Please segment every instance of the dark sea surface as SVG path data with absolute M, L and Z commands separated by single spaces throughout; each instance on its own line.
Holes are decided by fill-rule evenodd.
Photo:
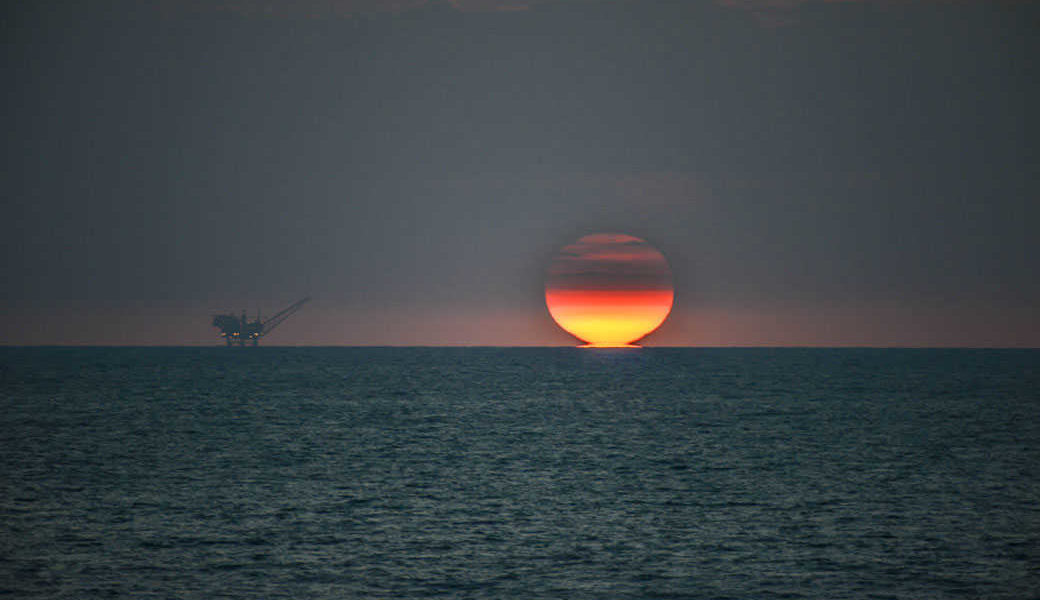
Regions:
M 706 598 L 1040 598 L 1040 350 L 639 349 L 635 350 L 390 348 L 7 348 L 0 355 L 0 597 L 89 598 Z

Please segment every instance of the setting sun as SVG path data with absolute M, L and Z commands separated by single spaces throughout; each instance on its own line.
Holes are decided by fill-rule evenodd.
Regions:
M 550 265 L 546 278 L 545 299 L 550 315 L 561 328 L 593 347 L 628 346 L 658 328 L 668 316 L 674 300 L 670 269 L 663 255 L 642 239 L 623 234 L 595 234 L 584 237 L 562 249 Z

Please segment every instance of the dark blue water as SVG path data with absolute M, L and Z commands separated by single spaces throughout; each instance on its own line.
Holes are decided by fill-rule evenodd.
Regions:
M 0 596 L 22 598 L 1036 598 L 1040 589 L 1040 351 L 922 350 L 236 349 L 0 349 Z

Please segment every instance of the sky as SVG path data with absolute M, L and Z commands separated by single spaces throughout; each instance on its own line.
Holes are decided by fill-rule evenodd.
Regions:
M 1040 130 L 1040 2 L 961 1 L 635 0 L 457 0 L 450 2 L 359 0 L 100 0 L 93 2 L 6 3 L 0 14 L 3 94 L 0 344 L 207 345 L 222 343 L 210 319 L 221 311 L 271 314 L 305 295 L 314 300 L 264 341 L 271 345 L 566 345 L 575 341 L 551 322 L 544 301 L 544 271 L 560 249 L 591 233 L 624 233 L 644 239 L 666 256 L 674 277 L 675 303 L 671 317 L 644 343 L 663 346 L 1039 346 Z

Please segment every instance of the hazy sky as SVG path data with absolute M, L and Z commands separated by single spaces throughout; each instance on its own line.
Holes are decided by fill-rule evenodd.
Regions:
M 265 341 L 270 344 L 571 344 L 549 319 L 542 296 L 544 270 L 557 250 L 591 232 L 624 232 L 647 240 L 667 256 L 677 284 L 674 316 L 646 342 L 659 345 L 1040 345 L 1037 226 L 1040 222 L 1040 4 L 1030 2 L 556 1 L 218 1 L 8 2 L 2 12 L 4 146 L 0 344 L 217 344 L 212 313 L 261 309 L 268 315 L 306 294 L 315 300 Z

